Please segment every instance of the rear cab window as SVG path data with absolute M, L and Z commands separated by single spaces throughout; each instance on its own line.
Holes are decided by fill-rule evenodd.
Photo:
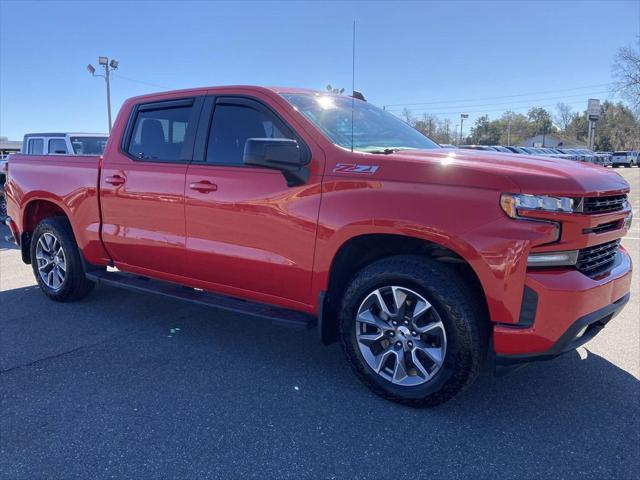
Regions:
M 71 136 L 70 140 L 73 150 L 76 155 L 102 155 L 106 146 L 107 141 L 106 137 L 75 136 L 74 136 Z

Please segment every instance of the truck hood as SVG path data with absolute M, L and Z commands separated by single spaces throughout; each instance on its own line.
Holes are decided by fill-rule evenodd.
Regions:
M 458 184 L 480 187 L 499 188 L 505 191 L 518 190 L 522 193 L 573 196 L 599 196 L 629 191 L 629 185 L 620 175 L 613 170 L 587 163 L 547 157 L 457 149 L 420 150 L 409 150 L 400 151 L 386 156 L 384 164 L 391 165 L 386 162 L 403 163 L 406 168 L 401 168 L 413 181 L 421 177 L 427 182 Z

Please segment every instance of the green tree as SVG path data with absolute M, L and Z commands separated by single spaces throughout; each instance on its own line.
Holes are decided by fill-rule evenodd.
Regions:
M 630 150 L 640 150 L 640 120 L 629 107 L 620 102 L 616 103 L 606 100 L 602 103 L 599 119 L 596 123 L 596 128 L 594 144 L 595 149 L 601 151 Z M 567 129 L 567 135 L 571 138 L 586 142 L 588 138 L 588 120 L 586 111 L 576 116 Z
M 471 130 L 470 138 L 472 143 L 484 145 L 495 145 L 500 143 L 501 131 L 500 120 L 490 121 L 488 115 L 484 115 L 476 120 L 474 126 Z
M 596 150 L 606 151 L 621 150 L 633 150 L 640 149 L 640 123 L 631 109 L 620 102 L 615 104 L 609 101 L 604 101 L 601 106 L 601 114 L 596 126 L 595 142 L 594 146 Z
M 553 123 L 551 119 L 551 116 L 547 110 L 543 108 L 539 107 L 534 107 L 529 110 L 527 114 L 529 121 L 536 125 L 539 133 L 549 133 L 553 127 Z
M 329 83 L 326 87 L 326 90 L 332 93 L 337 94 L 343 94 L 345 90 L 344 88 L 335 88 L 330 84 Z

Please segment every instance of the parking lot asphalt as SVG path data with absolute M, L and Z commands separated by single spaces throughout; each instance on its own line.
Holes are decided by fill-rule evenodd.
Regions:
M 434 409 L 417 410 L 393 404 L 370 393 L 351 373 L 338 345 L 321 346 L 316 331 L 290 330 L 255 319 L 153 296 L 100 286 L 89 297 L 77 303 L 62 304 L 49 301 L 35 285 L 30 267 L 21 262 L 17 248 L 2 240 L 0 250 L 0 479 L 71 478 L 422 478 L 638 478 L 640 471 L 640 322 L 638 269 L 634 273 L 631 303 L 595 339 L 577 351 L 549 362 L 536 363 L 501 377 L 486 373 L 468 390 L 452 401 Z M 639 266 L 640 168 L 618 170 L 631 183 L 635 224 L 623 242 Z

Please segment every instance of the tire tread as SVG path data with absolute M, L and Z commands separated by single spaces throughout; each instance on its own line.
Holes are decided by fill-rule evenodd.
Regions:
M 468 387 L 480 373 L 488 348 L 489 330 L 483 301 L 480 292 L 473 291 L 473 287 L 461 276 L 454 266 L 436 261 L 428 257 L 416 255 L 398 255 L 377 261 L 365 267 L 357 273 L 344 294 L 339 316 L 341 342 L 348 359 L 356 374 L 372 391 L 386 399 L 414 407 L 429 407 L 438 405 L 447 401 Z M 353 308 L 352 302 L 354 298 L 363 287 L 389 275 L 394 275 L 420 281 L 433 299 L 437 300 L 439 314 L 444 313 L 455 322 L 457 333 L 458 351 L 454 373 L 441 389 L 424 398 L 406 398 L 386 390 L 373 380 L 365 365 L 357 357 L 350 342 L 350 325 L 354 318 L 348 318 Z

